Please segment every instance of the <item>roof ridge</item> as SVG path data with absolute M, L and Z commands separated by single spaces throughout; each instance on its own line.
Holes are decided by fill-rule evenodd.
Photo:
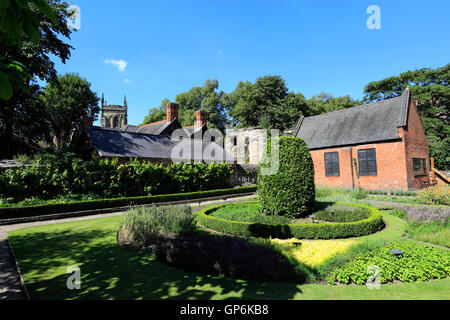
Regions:
M 389 101 L 395 99 L 403 98 L 403 94 L 399 96 L 395 97 L 378 101 L 373 102 L 366 104 L 362 104 L 357 106 L 346 108 L 341 109 L 328 112 L 315 115 L 306 117 L 304 118 L 309 118 L 327 115 L 334 113 L 343 112 L 347 110 L 353 110 L 357 108 L 360 108 L 369 106 L 378 105 L 387 101 Z
M 138 127 L 143 127 L 159 123 L 164 122 L 168 122 L 167 119 L 163 119 L 163 120 L 158 121 L 147 124 L 140 126 Z

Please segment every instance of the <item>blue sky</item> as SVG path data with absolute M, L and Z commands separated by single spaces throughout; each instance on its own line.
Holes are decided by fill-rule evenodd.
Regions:
M 256 1 L 212 0 L 126 0 L 77 0 L 72 3 L 81 8 L 81 29 L 73 34 L 69 42 L 74 48 L 71 59 L 64 64 L 58 62 L 56 66 L 59 73 L 76 72 L 87 79 L 100 97 L 103 91 L 109 104 L 123 104 L 123 95 L 127 95 L 130 124 L 140 124 L 150 108 L 160 104 L 165 97 L 174 100 L 176 95 L 203 84 L 206 79 L 214 78 L 219 80 L 220 90 L 228 92 L 233 90 L 239 81 L 252 81 L 263 75 L 280 75 L 285 79 L 290 90 L 303 93 L 307 98 L 324 91 L 337 96 L 348 95 L 360 99 L 367 83 L 406 71 L 425 67 L 432 68 L 443 66 L 450 62 L 450 18 L 450 1 L 376 0 L 260 0 Z M 368 29 L 366 22 L 370 15 L 366 11 L 370 5 L 378 5 L 381 12 L 381 29 Z

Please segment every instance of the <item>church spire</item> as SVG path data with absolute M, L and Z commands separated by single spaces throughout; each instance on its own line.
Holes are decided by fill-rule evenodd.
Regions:
M 127 125 L 127 113 L 128 109 L 126 95 L 124 95 L 124 110 L 125 108 L 124 115 L 124 121 L 123 119 L 124 125 Z
M 101 102 L 102 104 L 102 108 L 103 108 L 105 103 L 104 98 L 104 93 L 102 93 L 102 98 Z

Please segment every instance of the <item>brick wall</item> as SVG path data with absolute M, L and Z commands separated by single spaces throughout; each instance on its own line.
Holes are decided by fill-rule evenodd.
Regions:
M 429 178 L 428 173 L 430 169 L 430 163 L 428 145 L 423 125 L 415 103 L 413 99 L 410 100 L 408 122 L 407 127 L 400 129 L 400 133 L 403 137 L 405 141 L 406 153 L 407 179 L 409 189 L 420 189 Z M 426 160 L 426 169 L 424 174 L 418 174 L 413 171 L 413 158 L 424 159 Z
M 363 189 L 375 190 L 378 189 L 386 189 L 390 190 L 399 189 L 408 190 L 405 154 L 405 148 L 402 141 L 396 141 L 394 142 L 387 142 L 354 146 L 316 150 L 312 150 L 311 153 L 313 159 L 315 171 L 315 181 L 318 186 L 329 186 L 347 188 L 357 188 L 359 184 Z M 353 161 L 353 157 L 358 162 L 358 150 L 367 149 L 375 148 L 377 164 L 377 176 L 360 176 L 358 181 Z M 340 175 L 335 177 L 327 177 L 325 173 L 324 152 L 339 152 L 339 159 Z
M 375 148 L 376 152 L 377 168 L 377 176 L 360 176 L 359 181 L 361 188 L 372 190 L 378 189 L 391 190 L 399 190 L 418 189 L 424 186 L 428 180 L 429 162 L 428 143 L 425 135 L 425 131 L 419 114 L 417 108 L 413 99 L 411 99 L 409 109 L 408 123 L 406 128 L 399 128 L 399 141 L 384 142 L 371 144 L 315 150 L 310 151 L 314 164 L 316 185 L 321 186 L 327 186 L 347 188 L 353 188 L 358 187 L 358 180 L 352 158 L 358 159 L 358 150 L 365 149 Z M 340 176 L 330 177 L 325 175 L 324 152 L 339 152 L 339 160 Z M 425 174 L 419 175 L 413 172 L 413 158 L 426 159 L 426 167 Z

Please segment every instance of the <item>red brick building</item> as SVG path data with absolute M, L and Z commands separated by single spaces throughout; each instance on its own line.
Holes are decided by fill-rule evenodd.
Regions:
M 349 188 L 361 188 L 371 190 L 379 189 L 390 190 L 397 190 L 419 189 L 429 184 L 429 157 L 428 144 L 423 125 L 411 92 L 408 88 L 402 96 L 373 103 L 345 109 L 310 117 L 302 117 L 297 124 L 293 135 L 304 139 L 310 150 L 314 164 L 316 185 Z

